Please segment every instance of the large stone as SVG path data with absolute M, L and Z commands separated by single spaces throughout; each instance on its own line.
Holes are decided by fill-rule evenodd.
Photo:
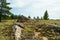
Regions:
M 21 22 L 19 23 L 24 22 L 25 22 L 30 19 L 28 19 L 28 18 L 22 15 L 21 17 L 20 15 L 17 21 L 17 22 Z

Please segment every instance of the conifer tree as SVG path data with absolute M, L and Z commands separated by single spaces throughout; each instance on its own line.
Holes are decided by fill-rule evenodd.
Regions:
M 6 6 L 10 4 L 11 3 L 7 3 L 6 0 L 0 0 L 0 4 L 1 2 L 0 7 L 0 21 L 1 23 L 1 18 L 5 15 L 10 15 L 12 13 L 8 10 L 12 9 L 8 6 Z
M 48 20 L 49 18 L 48 19 L 49 16 L 47 10 L 46 10 L 43 17 L 44 20 Z
M 29 15 L 28 18 L 31 18 Z

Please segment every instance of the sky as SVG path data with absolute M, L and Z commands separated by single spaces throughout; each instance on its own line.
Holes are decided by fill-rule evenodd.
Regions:
M 60 17 L 60 0 L 8 0 L 6 1 L 10 3 L 10 5 L 9 6 L 13 8 L 10 10 L 10 11 L 16 15 L 21 15 L 34 17 L 35 15 L 35 17 L 39 16 L 41 18 L 44 14 L 44 13 L 47 9 L 49 16 L 49 18 L 52 19 L 59 19 Z

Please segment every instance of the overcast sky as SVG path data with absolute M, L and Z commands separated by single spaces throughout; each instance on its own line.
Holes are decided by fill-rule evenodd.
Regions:
M 19 15 L 19 14 L 27 16 L 31 15 L 29 16 L 34 17 L 35 15 L 35 17 L 39 16 L 39 17 L 43 16 L 45 11 L 47 10 L 49 15 L 49 18 L 54 19 L 59 19 L 60 17 L 60 0 L 8 0 L 8 2 L 12 3 L 8 6 L 12 7 L 12 9 L 10 11 L 15 14 Z

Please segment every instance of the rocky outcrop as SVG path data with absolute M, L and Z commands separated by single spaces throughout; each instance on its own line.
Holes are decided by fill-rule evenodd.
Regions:
M 40 24 L 42 25 L 38 24 L 40 25 L 34 25 L 36 26 L 31 28 L 33 28 L 33 31 L 27 31 L 24 29 L 24 25 L 19 23 L 15 23 L 17 24 L 14 24 L 15 29 L 16 27 L 15 32 L 15 39 L 18 40 L 55 40 L 55 39 L 59 40 L 60 38 L 59 39 L 60 34 L 60 26 L 59 25 L 49 24 Z M 58 39 L 56 38 L 57 36 L 58 38 Z M 13 27 L 13 29 L 14 29 L 14 28 Z
M 20 40 L 21 38 L 21 33 L 24 27 L 22 23 L 17 23 L 17 22 L 13 24 L 12 28 L 13 30 L 12 29 L 13 33 L 12 31 L 14 38 L 11 40 Z
M 49 23 L 48 27 L 52 27 L 55 31 L 55 32 L 59 32 L 60 34 L 60 25 L 50 24 Z
M 18 22 L 22 23 L 28 21 L 26 20 L 30 20 L 28 18 L 22 15 L 21 17 L 20 15 L 17 21 Z

